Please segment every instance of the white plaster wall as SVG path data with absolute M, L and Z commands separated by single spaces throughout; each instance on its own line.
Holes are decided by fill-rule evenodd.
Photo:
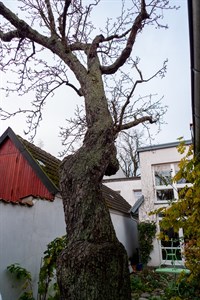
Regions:
M 18 205 L 6 204 L 0 201 L 0 293 L 2 294 L 3 300 L 13 300 L 18 299 L 20 292 L 19 282 L 15 281 L 6 270 L 7 266 L 14 263 L 18 263 L 32 273 L 34 292 L 35 299 L 37 295 L 37 285 L 41 259 L 48 243 L 57 237 L 65 234 L 65 226 L 62 201 L 59 198 L 52 202 L 41 200 L 34 200 L 35 202 L 33 207 L 29 207 Z M 129 257 L 137 246 L 137 231 L 136 224 L 129 217 L 125 217 L 113 211 L 111 213 L 111 217 L 117 236 L 127 250 Z
M 153 173 L 152 166 L 157 164 L 170 163 L 175 163 L 179 162 L 184 155 L 179 154 L 176 147 L 171 148 L 167 148 L 154 150 L 150 151 L 140 152 L 139 155 L 140 161 L 141 181 L 142 193 L 144 197 L 144 202 L 139 210 L 139 220 L 142 221 L 152 220 L 157 222 L 157 219 L 155 215 L 149 217 L 149 212 L 154 210 L 160 207 L 165 205 L 163 204 L 161 205 L 155 204 L 155 192 L 153 180 Z M 154 249 L 151 255 L 151 260 L 148 265 L 156 266 L 161 263 L 161 259 L 159 243 L 155 238 L 154 245 Z
M 33 285 L 36 290 L 41 260 L 47 244 L 58 236 L 61 236 L 65 234 L 65 228 L 64 217 L 61 200 L 57 199 L 56 201 L 52 202 L 35 200 L 36 201 L 33 207 L 25 207 L 25 206 L 0 203 L 0 290 L 2 294 L 3 300 L 11 300 L 18 299 L 19 296 L 18 281 L 14 280 L 6 270 L 7 266 L 14 263 L 18 263 L 23 267 L 24 267 L 31 272 L 33 279 Z M 36 291 L 35 293 L 35 299 L 36 297 Z
M 159 244 L 159 241 L 156 239 L 154 239 L 153 244 L 153 251 L 152 251 L 150 256 L 151 258 L 152 259 L 148 262 L 148 266 L 154 266 L 152 267 L 159 266 L 161 263 L 161 252 Z
M 110 188 L 115 191 L 120 191 L 120 195 L 132 206 L 133 206 L 136 200 L 134 196 L 134 190 L 141 190 L 141 179 L 139 178 L 126 178 L 122 179 L 121 178 L 117 179 L 114 179 L 106 180 L 102 183 Z
M 132 219 L 129 217 L 118 214 L 115 213 L 117 212 L 111 212 L 111 218 L 115 229 L 116 235 L 118 239 L 124 246 L 127 252 L 128 256 L 128 257 L 132 257 L 138 247 L 138 236 L 137 225 L 136 221 Z

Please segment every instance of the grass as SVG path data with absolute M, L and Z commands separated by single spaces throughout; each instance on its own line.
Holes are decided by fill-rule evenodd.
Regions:
M 188 282 L 187 277 L 180 278 L 175 281 L 174 275 L 168 274 L 162 275 L 155 272 L 153 268 L 145 268 L 144 270 L 131 274 L 130 278 L 131 280 L 131 284 L 132 298 L 136 300 L 143 294 L 145 293 L 149 294 L 148 300 L 183 300 L 181 299 L 188 300 L 200 300 L 200 285 L 199 280 L 191 282 Z

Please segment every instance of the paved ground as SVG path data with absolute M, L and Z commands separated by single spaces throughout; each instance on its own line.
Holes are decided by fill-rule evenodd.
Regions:
M 149 293 L 146 292 L 141 294 L 140 296 L 136 293 L 132 293 L 132 300 L 148 300 L 150 297 L 154 297 L 154 300 L 155 300 L 157 299 L 155 298 L 160 299 L 160 296 L 164 294 L 163 290 L 162 290 L 158 288 L 159 289 L 154 290 L 153 292 Z

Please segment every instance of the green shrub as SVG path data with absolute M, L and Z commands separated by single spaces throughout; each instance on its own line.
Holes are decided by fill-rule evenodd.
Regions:
M 155 238 L 156 232 L 156 226 L 155 222 L 141 222 L 138 224 L 139 242 L 139 254 L 141 262 L 145 265 L 149 262 L 150 258 L 151 251 L 153 250 L 153 239 Z
M 22 280 L 23 283 L 22 288 L 22 293 L 20 297 L 19 296 L 19 300 L 34 300 L 33 296 L 32 285 L 32 280 L 31 273 L 17 263 L 13 264 L 11 264 L 11 265 L 7 267 L 7 269 L 11 274 L 15 276 L 17 280 Z

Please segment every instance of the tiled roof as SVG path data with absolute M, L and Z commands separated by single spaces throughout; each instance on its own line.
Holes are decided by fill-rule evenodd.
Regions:
M 102 185 L 102 191 L 105 198 L 106 202 L 108 206 L 108 207 L 112 209 L 123 213 L 127 213 L 130 211 L 131 207 L 131 206 L 120 194 L 116 192 L 104 185 Z
M 33 203 L 31 202 L 25 202 L 17 201 L 19 202 L 8 201 L 4 199 L 0 198 L 0 202 L 3 202 L 5 204 L 11 204 L 19 206 L 20 205 L 21 206 L 25 206 L 32 207 L 33 205 Z
M 32 156 L 36 162 L 50 179 L 56 186 L 58 189 L 59 183 L 59 165 L 61 162 L 62 161 L 58 159 L 47 152 L 38 147 L 24 139 L 19 136 L 18 137 L 25 147 L 29 152 Z
M 59 166 L 61 161 L 47 152 L 31 143 L 24 139 L 19 136 L 15 135 L 11 128 L 8 128 L 6 132 L 0 138 L 0 140 L 6 138 L 6 136 L 9 136 L 17 146 L 25 148 L 26 156 L 30 163 L 34 168 L 36 172 L 38 172 L 44 183 L 45 184 L 52 189 L 51 183 L 50 185 L 48 181 L 49 181 L 55 186 L 55 190 L 59 191 Z M 123 213 L 128 214 L 131 207 L 127 201 L 118 193 L 104 185 L 102 185 L 102 189 L 103 195 L 107 204 L 109 208 Z M 17 144 L 20 142 L 21 145 Z M 42 177 L 47 177 L 43 179 Z M 40 175 L 43 173 L 43 176 Z

